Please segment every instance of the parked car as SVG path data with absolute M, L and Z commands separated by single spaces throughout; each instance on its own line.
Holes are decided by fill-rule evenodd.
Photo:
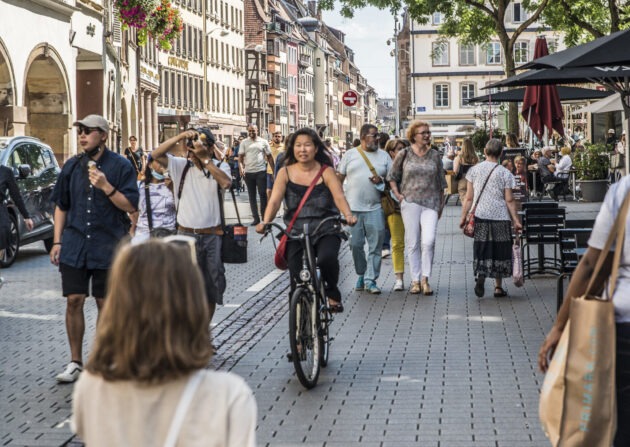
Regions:
M 4 197 L 7 204 L 11 221 L 11 233 L 10 244 L 0 262 L 0 266 L 6 268 L 14 262 L 21 246 L 42 240 L 48 252 L 52 248 L 53 238 L 53 225 L 54 205 L 51 201 L 51 197 L 60 169 L 53 152 L 50 147 L 38 139 L 30 137 L 17 136 L 13 137 L 0 137 L 0 164 L 12 169 L 27 209 L 33 221 L 34 227 L 29 233 L 22 217 L 11 200 L 7 191 L 0 191 L 0 197 Z

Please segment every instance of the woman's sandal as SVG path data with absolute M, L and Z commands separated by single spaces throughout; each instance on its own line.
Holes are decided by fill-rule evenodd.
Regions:
M 494 297 L 505 297 L 508 295 L 506 291 L 501 287 L 495 287 Z
M 328 306 L 331 313 L 340 313 L 344 311 L 344 308 L 342 303 L 335 303 L 329 300 Z
M 428 296 L 433 295 L 433 291 L 430 286 L 428 282 L 422 282 L 421 284 L 422 294 L 426 296 Z
M 480 298 L 484 296 L 485 291 L 484 288 L 485 277 L 481 276 L 478 276 L 475 282 L 475 284 L 474 291 L 476 296 Z

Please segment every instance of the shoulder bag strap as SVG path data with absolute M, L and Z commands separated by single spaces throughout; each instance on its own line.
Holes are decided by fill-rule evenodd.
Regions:
M 164 445 L 164 447 L 175 447 L 186 415 L 196 392 L 203 378 L 204 370 L 198 370 L 189 379 L 185 387 L 174 414 Z
M 474 212 L 475 209 L 480 200 L 481 196 L 482 195 L 489 180 L 489 179 L 494 171 L 499 165 L 498 163 L 490 172 L 487 177 L 484 183 L 476 202 L 475 202 L 471 208 L 470 212 Z
M 290 232 L 292 229 L 294 224 L 306 201 L 319 180 L 323 173 L 328 166 L 323 164 L 321 168 L 311 183 L 309 187 L 305 193 L 295 212 L 293 217 L 286 229 L 286 232 Z
M 612 268 L 609 280 L 609 289 L 608 298 L 612 299 L 617 280 L 621 255 L 623 251 L 623 246 L 624 242 L 627 216 L 630 205 L 630 194 L 628 194 L 623 203 L 612 227 L 606 243 L 604 247 L 601 251 L 585 292 L 586 297 L 590 294 L 592 290 L 594 282 L 600 271 L 613 244 L 616 240 L 616 247 L 614 254 Z
M 357 150 L 364 160 L 371 172 L 373 176 L 378 176 L 378 175 L 375 169 L 371 163 L 363 150 L 359 147 L 357 147 Z
M 151 232 L 153 229 L 152 208 L 151 206 L 150 193 L 149 187 L 150 189 L 149 183 L 145 183 L 144 187 L 145 193 L 145 206 L 147 214 L 147 217 L 149 229 Z
M 179 202 L 181 199 L 182 194 L 185 180 L 187 174 L 191 166 L 192 162 L 188 160 L 187 159 L 187 163 L 183 170 L 181 178 L 179 184 L 177 196 L 176 218 L 176 223 L 180 206 Z

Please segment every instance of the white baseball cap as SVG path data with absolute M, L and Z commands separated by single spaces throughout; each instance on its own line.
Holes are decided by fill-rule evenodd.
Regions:
M 109 132 L 109 124 L 107 120 L 102 116 L 94 114 L 91 114 L 80 120 L 73 123 L 73 126 L 84 125 L 82 126 L 93 128 L 97 128 L 105 132 Z

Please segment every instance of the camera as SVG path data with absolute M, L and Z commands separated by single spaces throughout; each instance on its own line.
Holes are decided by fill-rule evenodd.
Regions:
M 195 134 L 195 136 L 191 138 L 188 138 L 186 144 L 187 147 L 192 149 L 194 146 L 193 144 L 195 140 L 196 142 L 198 138 L 198 134 Z

